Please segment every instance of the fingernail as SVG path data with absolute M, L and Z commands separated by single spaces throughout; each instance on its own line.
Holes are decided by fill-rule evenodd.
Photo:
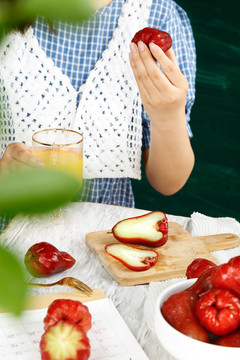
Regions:
M 150 43 L 149 46 L 152 53 L 156 53 L 158 49 L 158 46 L 156 44 L 152 43 Z
M 145 44 L 141 41 L 139 41 L 138 44 L 139 51 L 143 52 L 145 49 Z
M 132 53 L 136 53 L 137 51 L 137 47 L 135 43 L 131 43 L 130 45 L 130 49 Z

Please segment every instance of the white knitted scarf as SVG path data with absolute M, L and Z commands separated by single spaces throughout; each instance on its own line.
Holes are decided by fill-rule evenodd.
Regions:
M 1 141 L 1 152 L 3 153 L 7 144 L 17 141 L 30 146 L 32 134 L 36 131 L 47 128 L 70 128 L 80 131 L 84 137 L 84 178 L 121 177 L 141 178 L 140 164 L 141 160 L 142 127 L 141 122 L 142 105 L 136 82 L 128 58 L 130 41 L 136 32 L 147 25 L 152 0 L 126 0 L 122 8 L 118 24 L 106 49 L 90 73 L 86 82 L 80 89 L 81 95 L 81 100 L 77 109 L 77 98 L 78 94 L 71 84 L 69 78 L 59 69 L 40 47 L 31 27 L 24 35 L 14 32 L 7 36 L 1 45 L 0 52 L 0 80 L 1 124 L 3 135 Z

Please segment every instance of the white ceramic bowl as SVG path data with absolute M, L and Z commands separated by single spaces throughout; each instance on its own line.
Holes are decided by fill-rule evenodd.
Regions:
M 173 294 L 184 290 L 192 285 L 197 279 L 190 279 L 188 280 L 184 280 L 175 284 L 170 286 L 161 292 L 156 301 L 155 314 L 155 330 L 159 340 L 163 347 L 177 360 L 235 360 L 240 359 L 240 348 L 219 346 L 202 342 L 191 338 L 181 333 L 172 327 L 164 318 L 160 310 L 163 303 Z

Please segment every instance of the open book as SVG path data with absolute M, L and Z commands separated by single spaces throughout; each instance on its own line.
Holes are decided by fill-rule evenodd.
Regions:
M 86 302 L 92 317 L 92 327 L 88 334 L 91 346 L 91 353 L 90 360 L 149 360 L 144 352 L 110 299 L 104 298 Z M 13 317 L 10 313 L 0 313 L 0 356 L 1 360 L 41 360 L 39 344 L 43 331 L 43 320 L 47 311 L 46 307 L 43 309 L 39 309 L 24 310 L 20 318 Z M 44 295 L 40 295 L 42 298 Z

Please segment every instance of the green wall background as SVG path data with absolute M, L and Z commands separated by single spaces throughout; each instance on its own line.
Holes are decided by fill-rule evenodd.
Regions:
M 218 217 L 230 216 L 240 221 L 240 193 L 239 189 L 240 181 L 240 148 L 239 144 L 240 122 L 240 44 L 239 0 L 221 0 L 215 1 L 207 0 L 178 0 L 178 4 L 188 13 L 192 26 L 196 43 L 197 59 L 196 100 L 192 110 L 191 119 L 191 127 L 194 135 L 191 141 L 195 153 L 196 161 L 194 169 L 186 185 L 177 194 L 167 197 L 160 194 L 151 187 L 145 177 L 140 181 L 132 181 L 136 203 L 136 207 L 149 210 L 161 210 L 169 214 L 188 216 L 195 211 L 209 216 Z

